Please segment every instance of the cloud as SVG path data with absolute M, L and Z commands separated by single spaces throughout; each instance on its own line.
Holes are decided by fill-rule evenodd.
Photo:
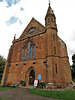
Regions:
M 19 24 L 23 24 L 21 20 L 19 20 Z
M 75 46 L 74 48 L 68 47 L 69 54 L 72 55 L 75 53 Z
M 5 0 L 0 0 L 0 2 L 3 2 Z
M 22 11 L 24 11 L 24 8 L 22 7 L 19 9 Z
M 6 23 L 9 27 L 12 23 L 13 24 L 19 21 L 19 24 L 22 24 L 22 21 L 18 18 L 14 16 L 13 16 L 8 20 L 10 21 L 6 21 Z
M 67 38 L 68 50 L 70 55 L 74 54 L 75 52 L 75 45 L 74 47 L 75 43 L 75 29 L 71 31 L 71 35 L 70 33 L 68 40 Z
M 72 33 L 71 31 L 71 34 L 69 38 L 71 41 L 75 41 L 75 28 Z M 75 27 L 75 24 L 74 25 Z
M 15 5 L 21 1 L 19 0 L 14 0 L 14 5 Z
M 17 4 L 21 1 L 19 0 L 6 0 L 7 4 L 8 4 L 7 8 L 12 6 L 12 4 L 16 5 Z

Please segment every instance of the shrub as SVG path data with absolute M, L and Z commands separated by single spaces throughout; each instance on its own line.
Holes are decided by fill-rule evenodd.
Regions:
M 19 86 L 19 82 L 15 82 L 11 84 L 10 87 L 18 87 Z
M 46 85 L 44 82 L 40 82 L 38 85 L 39 88 L 43 88 L 44 87 L 45 89 Z
M 8 87 L 13 83 L 11 82 L 9 82 L 5 85 Z
M 21 80 L 20 83 L 22 86 L 25 86 L 26 84 L 24 80 Z

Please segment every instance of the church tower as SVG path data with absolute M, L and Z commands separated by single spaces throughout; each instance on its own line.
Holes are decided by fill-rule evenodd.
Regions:
M 47 73 L 47 81 L 50 82 L 51 82 L 55 87 L 57 83 L 59 87 L 59 83 L 60 85 L 61 87 L 63 83 L 64 86 L 65 85 L 72 82 L 71 73 L 69 63 L 67 52 L 67 48 L 65 42 L 61 39 L 60 38 L 57 33 L 57 29 L 56 18 L 54 13 L 50 5 L 50 2 L 49 5 L 45 18 L 46 35 L 46 52 L 47 66 L 46 65 Z
M 57 42 L 57 31 L 56 18 L 54 13 L 50 5 L 50 2 L 49 5 L 45 18 L 45 22 L 46 32 L 47 42 L 46 46 L 47 44 L 47 56 L 52 55 L 58 55 L 58 51 Z

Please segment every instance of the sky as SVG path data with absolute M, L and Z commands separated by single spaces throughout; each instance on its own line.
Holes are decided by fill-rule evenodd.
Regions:
M 16 39 L 19 38 L 22 33 L 32 18 L 33 17 L 37 20 L 42 24 L 45 26 L 45 16 L 48 8 L 49 0 L 0 0 L 0 55 L 2 55 L 6 60 L 7 58 L 10 47 L 12 44 L 13 38 L 14 40 L 14 36 L 16 33 Z M 72 56 L 75 52 L 75 0 L 50 0 L 51 6 L 51 7 L 53 10 L 56 17 L 56 21 L 58 30 L 58 36 L 66 43 L 67 47 L 68 54 L 69 58 L 70 65 L 72 65 Z

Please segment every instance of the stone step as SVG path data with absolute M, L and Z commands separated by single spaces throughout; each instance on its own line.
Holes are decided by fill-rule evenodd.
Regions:
M 33 89 L 34 88 L 33 85 L 28 85 L 26 86 L 18 86 L 21 88 L 26 88 Z

